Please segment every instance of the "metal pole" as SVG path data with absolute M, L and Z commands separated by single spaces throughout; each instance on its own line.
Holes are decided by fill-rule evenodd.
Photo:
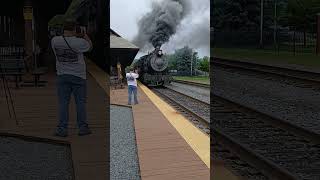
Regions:
M 293 47 L 294 55 L 296 55 L 296 27 L 294 28 L 293 39 Z
M 192 75 L 192 70 L 193 58 L 193 52 L 192 50 L 191 57 L 191 77 Z
M 317 16 L 317 49 L 316 52 L 317 50 L 317 55 L 320 55 L 320 13 L 318 13 Z
M 264 9 L 264 0 L 261 0 L 261 11 L 260 9 L 261 14 L 260 17 L 261 15 L 260 19 L 261 17 L 260 22 L 260 48 L 263 48 L 263 23 Z
M 277 0 L 275 0 L 274 9 L 274 40 L 275 52 L 277 49 Z

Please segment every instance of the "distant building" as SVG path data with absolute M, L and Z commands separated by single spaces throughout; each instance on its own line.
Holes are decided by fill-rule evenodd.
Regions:
M 102 0 L 11 0 L 9 1 L 5 1 L 0 7 L 0 47 L 7 47 L 11 46 L 24 48 L 25 55 L 27 63 L 33 66 L 36 63 L 34 55 L 38 44 L 41 50 L 47 52 L 50 48 L 49 43 L 53 35 L 59 35 L 63 32 L 61 28 L 63 21 L 64 15 L 70 16 L 74 16 L 82 26 L 87 26 L 87 31 L 95 44 L 98 42 L 101 45 L 97 45 L 94 49 L 94 53 L 99 52 L 98 53 L 103 51 L 103 37 L 101 21 L 98 17 L 103 13 L 100 7 Z M 95 62 L 105 68 L 106 61 L 102 62 Z M 38 59 L 37 63 L 43 64 L 44 58 Z M 86 8 L 86 3 L 90 3 L 90 8 Z M 94 61 L 99 58 L 93 58 Z M 50 63 L 53 60 L 49 60 Z

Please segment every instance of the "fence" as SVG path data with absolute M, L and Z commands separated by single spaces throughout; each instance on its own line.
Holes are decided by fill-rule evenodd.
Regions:
M 292 2 L 285 0 L 264 0 L 263 11 L 255 6 L 255 8 L 249 8 L 240 2 L 237 5 L 242 7 L 242 11 L 247 12 L 242 14 L 243 16 L 238 15 L 237 18 L 230 18 L 231 15 L 236 16 L 238 12 L 236 8 L 234 13 L 231 5 L 230 7 L 230 2 L 226 2 L 221 0 L 216 0 L 220 2 L 216 8 L 212 10 L 215 11 L 212 23 L 215 29 L 211 39 L 214 39 L 213 46 L 221 48 L 228 48 L 263 49 L 276 52 L 283 51 L 292 52 L 293 54 L 302 53 L 310 53 L 315 54 L 317 51 L 317 33 L 316 16 L 312 21 L 309 16 L 310 23 L 306 24 L 297 20 L 295 16 L 291 16 L 289 6 Z M 261 5 L 260 1 L 249 1 L 254 5 Z M 251 14 L 246 16 L 243 14 Z M 320 33 L 318 29 L 319 37 Z
M 215 30 L 214 37 L 214 46 L 222 48 L 244 48 L 249 49 L 254 48 L 262 48 L 266 50 L 273 50 L 277 52 L 281 51 L 285 51 L 295 53 L 293 54 L 300 53 L 316 53 L 317 45 L 317 34 L 312 32 L 302 32 L 286 29 L 282 30 L 277 30 L 276 33 L 269 31 L 263 32 L 263 46 L 261 47 L 260 42 L 260 31 L 250 31 L 252 32 L 244 31 L 235 31 L 231 32 Z
M 17 59 L 23 59 L 23 58 L 25 54 L 24 47 L 16 46 L 6 46 L 4 47 L 0 47 L 0 60 Z
M 293 54 L 300 53 L 316 53 L 317 41 L 317 35 L 316 33 L 302 32 L 295 31 L 291 31 L 286 35 L 289 36 L 285 39 L 279 41 L 279 49 L 277 50 L 284 51 L 289 51 L 295 53 Z

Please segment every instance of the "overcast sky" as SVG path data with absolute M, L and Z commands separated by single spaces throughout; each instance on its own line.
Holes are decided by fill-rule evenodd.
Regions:
M 189 0 L 192 4 L 192 12 L 182 20 L 181 24 L 179 26 L 175 35 L 171 37 L 169 43 L 163 45 L 162 49 L 167 53 L 173 53 L 177 49 L 181 48 L 187 45 L 193 48 L 198 52 L 200 57 L 209 56 L 210 52 L 209 48 L 210 40 L 210 0 Z M 111 28 L 124 38 L 130 41 L 132 41 L 138 31 L 137 22 L 142 16 L 151 11 L 151 5 L 153 1 L 166 1 L 164 0 L 110 0 L 110 13 L 111 17 L 110 21 L 111 25 Z M 139 52 L 136 58 L 140 57 L 142 55 L 146 52 Z

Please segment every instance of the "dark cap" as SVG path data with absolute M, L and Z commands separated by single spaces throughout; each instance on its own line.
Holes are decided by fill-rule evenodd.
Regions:
M 76 25 L 77 25 L 75 20 L 71 19 L 67 19 L 64 21 L 63 28 L 64 30 L 73 31 L 76 29 Z

